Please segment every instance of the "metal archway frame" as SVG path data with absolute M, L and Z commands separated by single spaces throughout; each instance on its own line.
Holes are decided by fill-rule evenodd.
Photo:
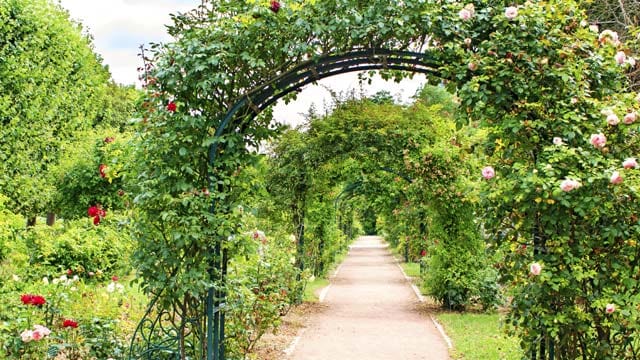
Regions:
M 209 146 L 210 188 L 217 189 L 213 174 L 221 147 L 221 138 L 226 134 L 243 131 L 256 116 L 285 96 L 319 80 L 341 74 L 363 71 L 393 70 L 434 75 L 438 76 L 439 65 L 429 53 L 375 48 L 360 48 L 340 54 L 322 55 L 299 64 L 249 91 L 238 99 L 222 118 L 215 131 L 213 143 Z M 207 292 L 203 318 L 185 319 L 180 327 L 172 329 L 165 326 L 169 315 L 166 311 L 156 312 L 155 307 L 163 291 L 152 300 L 143 318 L 138 325 L 132 339 L 129 354 L 129 359 L 180 359 L 184 351 L 185 335 L 188 326 L 196 327 L 203 330 L 200 345 L 192 344 L 206 353 L 205 360 L 225 360 L 224 340 L 225 336 L 225 316 L 224 311 L 226 294 L 225 290 L 210 288 Z M 228 258 L 219 240 L 213 249 L 215 260 L 209 266 L 211 279 L 222 284 L 226 281 L 227 265 Z M 217 208 L 215 201 L 211 204 L 211 212 L 215 212 Z
M 283 97 L 305 86 L 325 78 L 352 72 L 376 70 L 395 70 L 418 73 L 437 75 L 439 65 L 428 53 L 373 48 L 356 50 L 340 55 L 324 55 L 300 64 L 283 74 L 255 88 L 239 98 L 235 104 L 229 108 L 215 132 L 216 137 L 224 135 L 230 125 L 246 121 L 250 121 L 260 113 Z M 213 144 L 210 150 L 210 158 L 214 163 L 216 155 L 217 145 Z
M 243 96 L 230 108 L 216 129 L 214 137 L 219 138 L 232 131 L 236 131 L 240 127 L 251 122 L 256 116 L 283 97 L 319 80 L 341 74 L 353 72 L 376 70 L 394 70 L 425 74 L 438 75 L 439 64 L 428 53 L 376 48 L 354 50 L 343 54 L 333 55 L 324 55 L 300 64 L 267 82 L 253 89 Z M 222 291 L 210 289 L 208 293 L 206 314 L 207 318 L 207 360 L 225 360 L 224 347 L 225 320 L 224 311 L 218 310 L 224 308 L 224 299 L 226 294 Z M 224 277 L 227 272 L 227 259 L 220 245 L 216 245 L 215 252 L 216 263 L 211 264 L 213 272 L 222 274 L 223 278 L 218 280 L 225 283 Z M 215 141 L 210 145 L 209 151 L 210 167 L 214 168 L 219 150 L 219 142 Z M 216 207 L 215 202 L 210 211 L 214 212 Z M 403 176 L 408 182 L 412 181 Z

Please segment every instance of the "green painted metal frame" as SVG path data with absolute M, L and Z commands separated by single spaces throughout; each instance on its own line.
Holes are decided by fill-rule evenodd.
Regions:
M 429 54 L 409 51 L 374 48 L 363 48 L 336 55 L 323 55 L 302 63 L 246 93 L 231 106 L 217 127 L 214 136 L 219 139 L 230 132 L 241 132 L 257 115 L 283 97 L 321 79 L 341 74 L 360 71 L 393 70 L 437 75 L 438 65 Z M 207 290 L 204 313 L 195 318 L 182 319 L 178 328 L 171 328 L 166 325 L 171 322 L 173 314 L 166 310 L 157 312 L 156 308 L 164 290 L 157 294 L 152 300 L 143 318 L 138 325 L 133 336 L 129 351 L 129 359 L 155 360 L 160 359 L 183 359 L 186 345 L 196 349 L 204 349 L 206 360 L 224 360 L 225 316 L 224 311 L 226 294 L 222 286 L 222 290 L 213 288 Z M 210 267 L 210 273 L 213 280 L 224 285 L 227 269 L 227 255 L 222 246 L 222 240 L 218 240 L 212 250 L 214 254 L 214 262 Z M 209 148 L 208 154 L 210 169 L 215 168 L 221 141 L 215 141 Z M 201 330 L 200 344 L 188 343 L 184 335 L 190 326 Z M 210 174 L 210 188 L 216 188 L 214 176 Z M 216 211 L 215 200 L 211 205 L 211 213 Z

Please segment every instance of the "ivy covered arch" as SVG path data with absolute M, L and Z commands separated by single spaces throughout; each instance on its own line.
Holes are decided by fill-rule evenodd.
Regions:
M 531 359 L 577 358 L 619 359 L 636 357 L 638 329 L 638 237 L 636 160 L 638 150 L 635 94 L 627 93 L 625 72 L 635 66 L 635 61 L 614 32 L 589 24 L 578 4 L 572 1 L 474 1 L 408 0 L 393 2 L 378 0 L 292 0 L 285 3 L 264 0 L 204 1 L 202 6 L 188 14 L 177 15 L 169 29 L 177 42 L 152 47 L 152 56 L 146 57 L 144 79 L 147 90 L 139 126 L 139 182 L 136 260 L 144 289 L 155 297 L 133 340 L 132 357 L 224 359 L 224 266 L 230 254 L 238 227 L 237 202 L 252 180 L 242 169 L 252 158 L 251 150 L 277 133 L 268 107 L 279 99 L 295 97 L 294 90 L 323 77 L 356 70 L 385 70 L 385 76 L 399 78 L 421 71 L 446 82 L 460 99 L 459 125 L 483 126 L 489 133 L 483 146 L 487 160 L 483 201 L 486 213 L 480 215 L 492 245 L 510 249 L 501 265 L 504 277 L 514 292 L 509 320 Z

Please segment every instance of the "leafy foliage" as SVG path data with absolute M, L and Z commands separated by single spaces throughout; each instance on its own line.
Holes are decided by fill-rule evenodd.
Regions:
M 89 39 L 83 35 L 80 26 L 70 21 L 68 14 L 58 6 L 47 0 L 28 1 L 20 0 L 11 0 L 0 3 L 0 33 L 4 34 L 0 42 L 0 88 L 2 92 L 0 99 L 0 136 L 3 140 L 0 146 L 0 186 L 11 201 L 7 204 L 12 211 L 31 217 L 42 213 L 49 208 L 55 191 L 48 169 L 59 161 L 65 143 L 74 137 L 74 132 L 92 126 L 107 90 L 109 74 L 100 64 L 100 60 L 93 52 Z

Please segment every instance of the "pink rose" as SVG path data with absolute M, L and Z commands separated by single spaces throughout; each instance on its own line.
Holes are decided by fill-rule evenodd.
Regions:
M 464 40 L 464 44 L 468 47 L 470 47 L 472 43 L 472 39 L 471 38 L 467 38 Z
M 43 335 L 43 336 L 47 336 L 51 334 L 51 330 L 46 327 L 41 325 L 34 325 L 34 332 L 37 331 Z
M 626 169 L 634 169 L 638 167 L 638 165 L 636 159 L 637 158 L 626 158 L 623 163 L 623 167 Z
M 564 144 L 562 138 L 558 137 L 554 137 L 553 140 L 553 144 L 556 145 L 562 145 Z
M 581 185 L 579 181 L 572 179 L 566 179 L 561 182 L 560 187 L 562 191 L 567 192 L 574 190 L 580 187 Z
M 620 121 L 617 115 L 615 114 L 609 114 L 607 117 L 607 123 L 612 126 L 618 125 Z
M 482 169 L 482 176 L 487 180 L 489 180 L 495 177 L 495 171 L 492 166 L 487 166 Z
M 619 37 L 617 33 L 617 32 L 608 29 L 603 31 L 602 31 L 599 36 L 599 42 L 604 44 L 605 43 L 609 43 L 615 46 L 619 45 L 620 44 Z
M 472 62 L 468 64 L 468 68 L 470 71 L 474 71 L 477 70 L 477 64 L 473 62 Z
M 626 114 L 623 119 L 623 122 L 628 125 L 634 123 L 636 119 L 636 114 L 635 112 L 631 112 L 627 114 Z
M 24 330 L 20 335 L 23 342 L 27 343 L 33 340 L 33 331 L 29 330 Z
M 600 133 L 601 134 L 592 134 L 590 140 L 590 142 L 594 147 L 599 148 L 604 148 L 606 144 L 606 138 L 604 134 Z
M 626 59 L 626 54 L 622 51 L 618 51 L 615 55 L 614 57 L 617 64 L 622 65 L 625 63 Z
M 615 312 L 616 308 L 615 304 L 610 303 L 608 304 L 607 304 L 605 308 L 605 312 L 608 314 L 611 314 Z
M 32 338 L 34 341 L 38 341 L 42 339 L 45 336 L 39 331 L 36 330 L 32 332 Z
M 460 9 L 459 15 L 460 19 L 464 20 L 465 21 L 471 19 L 473 16 L 473 14 L 469 9 L 465 8 L 461 10 Z
M 623 178 L 622 177 L 618 171 L 614 171 L 611 176 L 610 181 L 613 184 L 619 184 L 623 182 Z
M 530 265 L 530 271 L 531 275 L 537 276 L 540 275 L 542 268 L 541 264 L 535 262 Z
M 505 8 L 505 17 L 506 17 L 511 20 L 512 20 L 518 16 L 518 11 L 517 7 L 512 6 Z

